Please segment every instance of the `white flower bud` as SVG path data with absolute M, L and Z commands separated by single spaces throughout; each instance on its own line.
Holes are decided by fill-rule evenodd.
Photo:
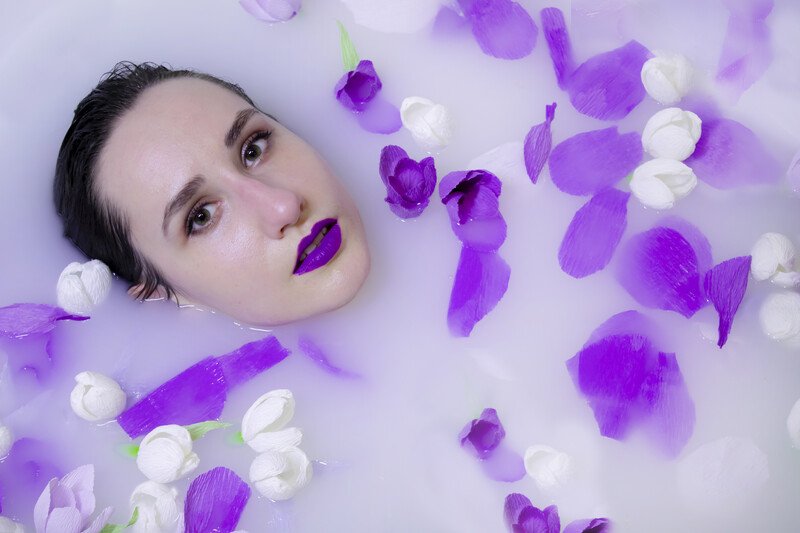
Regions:
M 279 389 L 268 392 L 257 399 L 246 412 L 242 420 L 242 439 L 257 452 L 262 452 L 267 450 L 271 444 L 278 445 L 282 443 L 289 446 L 298 446 L 302 437 L 302 431 L 296 428 L 289 428 L 278 435 L 270 435 L 271 433 L 278 432 L 290 421 L 294 413 L 295 402 L 291 391 L 284 389 Z
M 178 492 L 176 488 L 151 481 L 147 481 L 137 486 L 130 497 L 130 508 L 138 508 L 138 518 L 132 527 L 133 533 L 184 533 L 184 515 L 182 511 L 183 507 L 178 502 Z
M 644 63 L 641 73 L 642 82 L 647 93 L 655 100 L 666 105 L 674 104 L 687 94 L 690 88 L 693 69 L 687 58 L 679 54 L 667 52 L 655 51 L 655 56 Z
M 4 458 L 10 451 L 13 445 L 14 441 L 14 437 L 13 433 L 10 428 L 6 426 L 0 425 L 0 459 Z
M 760 310 L 759 318 L 763 332 L 773 339 L 786 342 L 792 345 L 800 345 L 800 294 L 789 291 L 771 294 L 764 302 Z
M 313 472 L 311 463 L 305 453 L 298 448 L 292 448 L 282 451 L 269 451 L 258 455 L 251 465 L 249 473 L 250 479 L 258 491 L 264 496 L 272 500 L 284 500 L 292 497 L 310 481 Z
M 787 418 L 787 428 L 792 445 L 796 448 L 800 448 L 800 400 L 798 400 L 792 408 Z
M 148 479 L 160 483 L 167 483 L 177 480 L 192 471 L 198 466 L 199 458 L 192 450 L 192 439 L 187 429 L 178 425 L 164 425 L 156 428 L 146 435 L 141 442 L 137 458 L 137 465 L 139 469 Z
M 779 233 L 765 233 L 758 238 L 751 251 L 751 273 L 754 279 L 761 281 L 774 278 L 778 274 L 792 272 L 794 268 L 795 254 L 795 247 L 789 238 Z M 791 276 L 784 276 L 779 278 L 778 284 L 783 280 L 792 285 Z
M 6 517 L 0 516 L 0 533 L 25 533 L 25 529 L 21 524 L 17 523 Z
M 126 403 L 126 394 L 115 381 L 102 374 L 94 372 L 82 372 L 75 376 L 76 385 L 73 389 L 70 396 L 70 403 L 73 411 L 83 419 L 93 422 L 115 418 L 124 410 Z
M 671 159 L 654 159 L 644 163 L 635 169 L 630 184 L 631 191 L 643 205 L 656 209 L 667 209 L 673 207 L 675 201 L 688 195 L 697 184 L 697 179 L 691 168 L 679 161 Z
M 406 97 L 401 104 L 400 112 L 402 124 L 412 133 L 414 140 L 425 148 L 430 149 L 442 148 L 448 146 L 453 134 L 453 121 L 452 116 L 448 109 L 425 98 L 419 97 Z
M 94 307 L 106 298 L 110 289 L 112 277 L 110 270 L 104 263 L 98 260 L 92 260 L 82 264 L 75 262 L 71 263 L 61 272 L 57 285 L 57 301 L 59 306 L 69 312 L 84 315 L 88 315 Z
M 535 445 L 527 448 L 524 455 L 524 464 L 527 474 L 534 479 L 540 489 L 545 489 L 552 488 L 564 485 L 571 477 L 573 472 L 572 461 L 570 456 L 553 448 L 543 445 Z
M 642 134 L 642 143 L 645 150 L 655 158 L 664 158 L 682 161 L 692 154 L 701 135 L 701 120 L 696 114 L 689 111 L 684 111 L 676 107 L 670 107 L 656 113 L 647 121 Z

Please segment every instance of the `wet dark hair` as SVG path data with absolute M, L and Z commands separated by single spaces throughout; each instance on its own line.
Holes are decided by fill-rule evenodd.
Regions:
M 120 62 L 109 72 L 104 75 L 98 84 L 76 107 L 72 122 L 64 137 L 56 163 L 54 183 L 54 200 L 56 209 L 62 220 L 64 236 L 71 240 L 88 258 L 102 260 L 119 277 L 131 285 L 142 284 L 136 298 L 149 298 L 160 285 L 165 289 L 167 297 L 173 296 L 175 291 L 152 264 L 135 249 L 130 242 L 128 225 L 124 215 L 101 200 L 95 185 L 95 173 L 101 151 L 120 118 L 133 107 L 139 97 L 146 89 L 166 80 L 178 78 L 192 78 L 208 81 L 231 91 L 255 107 L 254 103 L 239 86 L 207 74 L 190 70 L 174 70 L 168 66 L 149 63 Z

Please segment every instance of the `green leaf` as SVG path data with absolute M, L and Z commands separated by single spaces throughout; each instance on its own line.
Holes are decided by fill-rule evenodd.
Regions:
M 184 426 L 189 432 L 192 440 L 196 440 L 200 438 L 208 432 L 212 430 L 230 426 L 232 424 L 215 421 L 206 421 L 198 423 Z
M 340 31 L 341 45 L 342 57 L 345 69 L 350 72 L 355 69 L 359 62 L 359 58 L 352 42 L 346 30 L 341 22 L 337 21 Z
M 100 532 L 101 533 L 118 533 L 122 531 L 136 522 L 138 518 L 138 507 L 136 507 L 133 512 L 132 516 L 130 520 L 126 525 L 120 524 L 106 524 Z
M 238 432 L 233 435 L 229 439 L 232 444 L 235 444 L 239 445 L 244 444 L 244 440 L 241 432 Z
M 139 446 L 135 444 L 124 444 L 119 446 L 118 447 L 118 451 L 123 455 L 127 457 L 134 458 L 138 457 Z
M 630 182 L 632 180 L 633 174 L 632 172 L 631 174 L 630 174 L 625 178 L 626 182 Z

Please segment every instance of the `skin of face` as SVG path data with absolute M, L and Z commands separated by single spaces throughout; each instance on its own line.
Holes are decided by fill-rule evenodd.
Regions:
M 214 309 L 251 325 L 270 326 L 298 320 L 341 307 L 355 296 L 369 272 L 370 260 L 364 227 L 355 204 L 323 159 L 304 141 L 275 120 L 259 112 L 231 91 L 204 80 L 181 78 L 164 81 L 146 89 L 128 111 L 119 118 L 100 155 L 96 169 L 95 186 L 101 201 L 113 206 L 125 218 L 133 246 L 154 265 L 176 292 L 178 302 Z M 298 247 L 317 222 L 330 218 L 336 219 L 341 229 L 341 246 L 332 259 L 321 267 L 301 275 L 293 274 L 298 258 Z

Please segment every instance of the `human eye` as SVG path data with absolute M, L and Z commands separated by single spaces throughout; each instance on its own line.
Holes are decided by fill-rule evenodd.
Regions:
M 185 230 L 187 237 L 201 233 L 211 226 L 214 221 L 214 216 L 219 206 L 214 203 L 197 203 L 190 211 L 187 217 L 185 225 Z
M 271 134 L 271 131 L 261 131 L 253 134 L 245 141 L 242 147 L 241 156 L 242 164 L 248 168 L 257 164 L 261 158 L 268 145 L 268 139 Z

